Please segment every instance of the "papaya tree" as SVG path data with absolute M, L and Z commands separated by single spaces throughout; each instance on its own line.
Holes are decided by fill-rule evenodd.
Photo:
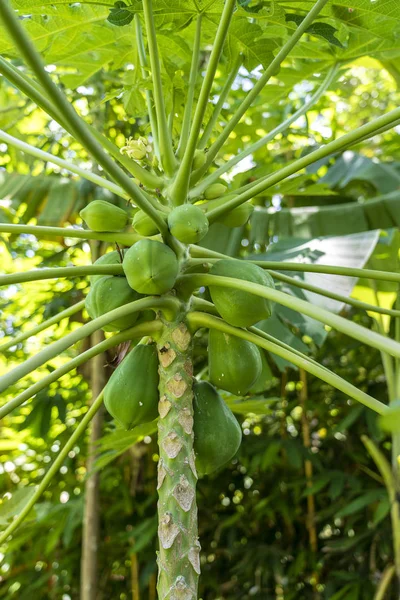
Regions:
M 63 237 L 106 242 L 113 248 L 91 264 L 40 269 L 0 276 L 1 286 L 59 278 L 89 278 L 91 288 L 84 301 L 90 320 L 0 376 L 0 388 L 2 392 L 94 332 L 104 330 L 106 338 L 22 391 L 0 408 L 0 418 L 26 402 L 67 372 L 108 349 L 129 341 L 133 347 L 120 363 L 24 506 L 0 536 L 0 543 L 7 542 L 28 515 L 102 404 L 124 430 L 157 421 L 159 451 L 157 487 L 158 493 L 158 595 L 160 599 L 197 599 L 201 546 L 198 537 L 196 486 L 198 477 L 217 471 L 235 455 L 241 442 L 241 429 L 218 390 L 244 398 L 262 376 L 265 353 L 272 354 L 313 375 L 387 419 L 392 409 L 305 354 L 256 325 L 269 318 L 274 304 L 292 309 L 392 358 L 400 360 L 400 342 L 350 321 L 322 307 L 282 291 L 278 282 L 294 283 L 280 271 L 316 272 L 400 283 L 400 273 L 328 265 L 235 258 L 207 247 L 207 237 L 220 225 L 235 230 L 257 220 L 256 200 L 267 190 L 331 156 L 395 127 L 400 121 L 400 108 L 394 109 L 236 188 L 228 174 L 243 160 L 263 148 L 309 110 L 340 77 L 360 49 L 360 38 L 368 30 L 370 47 L 380 38 L 379 53 L 390 48 L 394 20 L 389 2 L 368 6 L 368 17 L 353 20 L 347 16 L 367 4 L 359 0 L 345 13 L 329 0 L 310 2 L 277 2 L 270 5 L 245 1 L 171 3 L 176 10 L 159 1 L 82 3 L 59 7 L 52 2 L 33 3 L 27 0 L 0 3 L 1 31 L 9 46 L 0 62 L 0 74 L 49 116 L 82 147 L 97 165 L 91 170 L 27 144 L 2 130 L 1 141 L 42 161 L 49 161 L 123 200 L 119 205 L 100 197 L 94 198 L 79 213 L 86 227 L 56 227 L 15 223 L 0 223 L 1 234 L 33 234 L 39 239 Z M 36 48 L 32 39 L 40 43 L 39 27 L 50 27 L 58 16 L 86 23 L 90 14 L 110 42 L 111 57 L 127 77 L 132 68 L 136 78 L 128 90 L 131 97 L 145 105 L 143 124 L 119 145 L 77 112 L 45 61 L 47 48 Z M 299 48 L 299 57 L 309 43 L 312 50 L 304 64 L 310 72 L 320 71 L 319 84 L 309 101 L 269 132 L 225 160 L 225 149 L 251 108 L 264 112 L 263 103 L 257 104 Z M 312 292 L 397 318 L 398 313 L 313 286 Z M 196 374 L 193 358 L 200 332 L 208 331 L 207 368 Z M 251 84 L 236 102 L 234 82 L 245 74 Z M 228 119 L 224 119 L 224 105 L 231 100 L 234 106 Z M 224 72 L 224 82 L 214 99 L 219 72 Z M 122 58 L 127 36 L 129 40 L 129 63 Z M 182 57 L 189 44 L 190 64 Z M 396 562 L 396 575 L 400 579 L 400 561 Z M 16 57 L 30 70 L 20 69 Z M 99 71 L 103 65 L 93 64 L 93 71 Z M 261 65 L 261 73 L 252 72 Z

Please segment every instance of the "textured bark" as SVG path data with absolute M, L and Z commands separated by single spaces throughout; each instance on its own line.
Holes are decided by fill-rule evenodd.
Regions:
M 200 567 L 200 544 L 198 538 L 196 492 L 197 477 L 193 444 L 193 396 L 192 385 L 191 336 L 185 324 L 180 321 L 166 324 L 158 344 L 160 383 L 159 420 L 158 431 L 160 460 L 158 466 L 158 491 L 159 495 L 158 510 L 159 525 L 158 580 L 157 588 L 159 600 L 196 600 Z
M 81 567 L 81 585 L 80 596 L 81 600 L 96 600 L 97 596 L 99 528 L 100 516 L 99 487 L 100 476 L 98 472 L 93 474 L 86 480 L 83 525 Z M 96 457 L 96 442 L 101 437 L 103 418 L 103 412 L 101 408 L 91 422 L 86 467 L 88 473 L 91 471 Z M 92 398 L 95 399 L 101 391 L 106 383 L 105 363 L 105 356 L 101 354 L 91 360 L 91 380 Z M 104 340 L 103 331 L 97 331 L 91 337 L 91 344 L 94 345 Z

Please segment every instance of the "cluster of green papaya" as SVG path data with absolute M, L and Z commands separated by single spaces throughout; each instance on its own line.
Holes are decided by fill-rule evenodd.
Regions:
M 139 425 L 152 421 L 158 417 L 159 382 L 157 350 L 154 343 L 149 344 L 138 344 L 115 370 L 104 389 L 104 400 L 106 408 L 112 417 L 127 430 Z M 200 475 L 209 474 L 223 466 L 236 454 L 241 442 L 241 428 L 232 412 L 212 385 L 207 382 L 195 382 L 193 389 L 194 393 L 194 446 L 197 470 Z

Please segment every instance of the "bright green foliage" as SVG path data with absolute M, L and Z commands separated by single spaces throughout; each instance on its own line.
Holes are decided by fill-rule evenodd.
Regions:
M 207 233 L 209 225 L 207 218 L 204 213 L 199 207 L 188 204 L 179 206 L 172 210 L 168 217 L 168 225 L 171 232 L 177 239 L 183 243 L 196 243 L 202 239 Z
M 210 200 L 218 198 L 224 194 L 227 188 L 227 186 L 221 183 L 216 183 L 207 187 L 204 193 L 204 195 L 205 199 Z
M 126 225 L 128 221 L 128 214 L 122 209 L 106 201 L 100 200 L 95 200 L 91 202 L 83 209 L 79 213 L 81 217 L 90 229 L 94 231 L 105 232 L 121 231 Z
M 193 389 L 194 393 L 194 448 L 196 456 L 196 467 L 199 475 L 210 474 L 226 464 L 236 453 L 241 443 L 242 435 L 241 427 L 232 412 L 212 385 L 206 381 L 195 382 Z
M 260 353 L 256 345 L 250 342 L 231 335 L 214 330 L 210 330 L 208 347 L 209 357 L 209 373 L 210 381 L 218 387 L 239 396 L 245 395 L 254 384 L 260 375 L 262 370 L 262 365 Z
M 105 254 L 101 256 L 95 261 L 94 265 L 98 266 L 101 265 L 108 265 L 121 264 L 122 260 L 120 255 L 117 251 L 113 251 Z M 109 277 L 103 274 L 93 275 L 89 278 L 92 285 L 98 280 L 104 277 Z
M 169 247 L 159 241 L 143 239 L 136 243 L 126 252 L 123 262 L 123 267 L 129 284 L 131 288 L 142 294 L 155 295 L 160 295 L 170 290 L 174 284 L 178 273 L 178 261 L 175 254 Z
M 125 277 L 111 276 L 104 276 L 99 279 L 92 285 L 89 293 L 86 298 L 85 305 L 90 317 L 93 319 L 102 315 L 114 309 L 139 299 L 139 294 L 130 287 Z M 132 314 L 125 316 L 110 323 L 103 328 L 106 331 L 117 331 L 126 329 L 131 326 L 136 322 L 138 313 L 134 311 Z
M 240 327 L 249 327 L 262 320 L 268 318 L 271 314 L 271 309 L 270 302 L 266 299 L 255 296 L 247 292 L 214 286 L 210 286 L 210 291 L 213 302 L 221 315 L 229 324 Z M 214 275 L 241 279 L 269 287 L 274 288 L 274 283 L 272 278 L 269 274 L 259 267 L 245 261 L 226 259 L 216 262 L 211 268 L 210 273 Z
M 137 231 L 138 234 L 145 236 L 150 236 L 155 235 L 159 232 L 157 227 L 152 219 L 142 210 L 138 210 L 135 214 L 132 223 L 133 228 Z
M 134 348 L 117 368 L 109 380 L 104 391 L 104 403 L 109 413 L 127 430 L 131 429 L 135 426 L 154 420 L 158 415 L 158 358 L 155 344 L 146 345 L 140 344 Z

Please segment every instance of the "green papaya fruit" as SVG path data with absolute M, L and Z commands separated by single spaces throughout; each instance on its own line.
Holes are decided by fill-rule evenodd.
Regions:
M 212 299 L 218 311 L 224 320 L 230 324 L 239 327 L 249 327 L 262 320 L 271 316 L 271 303 L 266 299 L 240 290 L 209 285 L 209 288 Z M 210 274 L 245 280 L 249 282 L 256 283 L 271 288 L 275 287 L 272 277 L 265 271 L 258 266 L 244 260 L 228 259 L 224 259 L 215 263 L 210 270 Z
M 159 231 L 157 227 L 154 223 L 152 219 L 142 210 L 138 210 L 135 214 L 132 223 L 133 228 L 141 235 L 146 236 L 150 236 L 155 235 L 159 233 Z
M 168 224 L 171 234 L 183 243 L 196 243 L 202 239 L 207 233 L 209 225 L 207 218 L 201 208 L 190 204 L 186 204 L 177 207 L 172 210 L 168 217 Z
M 218 198 L 224 194 L 227 189 L 227 186 L 221 183 L 215 183 L 207 187 L 204 193 L 204 197 L 208 200 L 210 200 Z
M 104 200 L 95 200 L 91 202 L 83 209 L 79 213 L 82 219 L 91 230 L 101 232 L 109 232 L 120 231 L 125 228 L 128 221 L 128 214 L 122 209 Z
M 94 319 L 114 309 L 139 299 L 141 296 L 130 287 L 125 277 L 104 276 L 97 280 L 91 287 L 88 295 L 85 300 L 85 305 L 90 317 Z M 137 319 L 139 313 L 135 312 L 114 321 L 103 327 L 104 331 L 110 332 L 123 330 L 133 326 Z
M 246 340 L 215 330 L 210 330 L 209 335 L 208 347 L 209 365 L 209 373 L 210 381 L 216 386 L 238 396 L 242 396 L 246 394 L 254 384 L 260 375 L 262 370 L 262 365 L 260 353 L 256 345 Z
M 129 284 L 131 288 L 142 294 L 151 295 L 160 295 L 170 290 L 174 284 L 177 276 L 179 267 L 177 258 L 174 252 L 166 245 L 160 242 L 153 240 L 142 239 L 135 243 L 125 254 L 123 262 L 123 268 Z
M 239 227 L 245 225 L 248 221 L 254 209 L 253 205 L 247 202 L 235 208 L 229 212 L 218 219 L 217 221 L 229 227 Z
M 255 207 L 250 202 L 246 202 L 227 213 L 216 219 L 216 222 L 219 222 L 229 227 L 237 227 L 245 225 L 250 217 Z M 206 215 L 211 210 L 224 204 L 227 202 L 226 198 L 217 198 L 202 205 Z M 232 196 L 228 199 L 232 199 L 236 196 Z
M 196 457 L 196 468 L 199 475 L 209 474 L 217 470 L 233 458 L 239 448 L 242 438 L 242 429 L 232 412 L 215 389 L 209 382 L 195 382 L 193 389 L 194 393 L 194 449 Z
M 117 264 L 121 265 L 122 263 L 120 255 L 117 251 L 113 251 L 105 254 L 99 257 L 93 264 L 98 266 L 99 265 L 112 265 Z M 110 275 L 100 274 L 98 275 L 94 275 L 89 278 L 91 284 L 94 284 L 95 282 L 103 277 L 108 277 Z
M 204 165 L 206 161 L 206 155 L 204 151 L 199 149 L 195 151 L 193 162 L 193 169 L 196 170 L 204 166 Z
M 158 356 L 155 344 L 146 345 L 138 344 L 123 360 L 111 376 L 104 389 L 104 403 L 107 410 L 113 418 L 117 420 L 127 431 L 138 425 L 154 420 L 158 415 L 158 384 L 159 380 L 158 369 Z
M 262 365 L 262 369 L 260 375 L 250 389 L 248 393 L 255 394 L 260 394 L 264 392 L 272 387 L 274 381 L 274 377 L 264 351 L 261 349 L 259 349 Z

